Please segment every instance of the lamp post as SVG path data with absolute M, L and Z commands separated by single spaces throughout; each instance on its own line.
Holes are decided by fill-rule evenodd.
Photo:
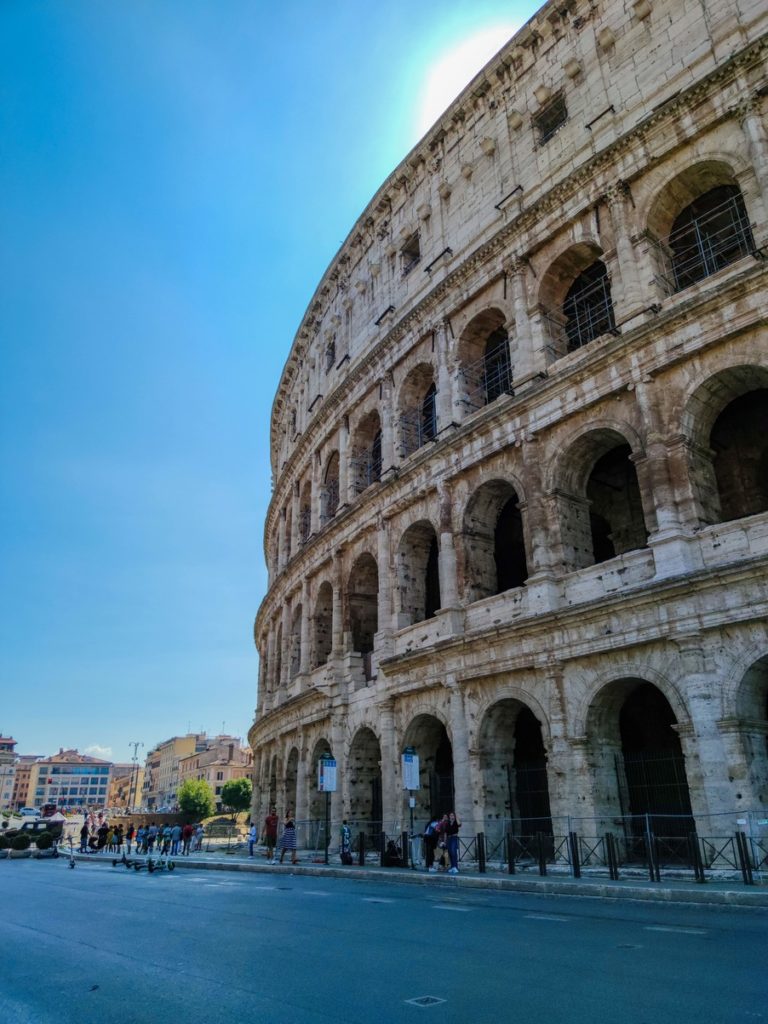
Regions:
M 135 802 L 137 794 L 138 770 L 138 748 L 144 746 L 143 742 L 139 741 L 133 741 L 128 745 L 133 746 L 134 751 L 132 759 L 131 781 L 129 789 L 129 797 L 128 801 L 130 813 L 135 813 Z

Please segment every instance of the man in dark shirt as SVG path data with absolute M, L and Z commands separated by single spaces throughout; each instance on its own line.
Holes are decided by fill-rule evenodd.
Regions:
M 264 820 L 264 837 L 267 848 L 267 855 L 268 863 L 274 863 L 275 857 L 275 849 L 277 838 L 278 818 L 275 807 L 271 805 L 269 813 Z

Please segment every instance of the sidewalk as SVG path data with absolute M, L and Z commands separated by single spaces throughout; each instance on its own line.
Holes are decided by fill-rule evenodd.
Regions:
M 768 908 L 768 884 L 745 886 L 740 881 L 713 879 L 703 884 L 681 878 L 666 878 L 659 882 L 651 882 L 640 875 L 632 878 L 625 868 L 626 877 L 614 882 L 605 876 L 590 876 L 585 872 L 580 879 L 554 872 L 544 876 L 528 872 L 511 875 L 494 870 L 481 874 L 475 870 L 466 870 L 455 876 L 439 873 L 428 873 L 423 869 L 383 868 L 371 863 L 364 866 L 341 866 L 334 855 L 330 864 L 316 863 L 312 853 L 304 853 L 298 864 L 269 865 L 261 852 L 252 858 L 238 850 L 228 854 L 224 852 L 203 852 L 173 859 L 176 868 L 242 872 L 267 875 L 297 875 L 332 878 L 342 877 L 381 882 L 422 885 L 432 887 L 579 896 L 735 907 Z M 76 860 L 112 866 L 113 854 L 85 855 L 76 854 Z

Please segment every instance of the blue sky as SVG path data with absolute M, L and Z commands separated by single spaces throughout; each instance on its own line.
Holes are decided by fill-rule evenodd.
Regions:
M 251 626 L 266 585 L 261 527 L 270 495 L 268 428 L 271 403 L 295 330 L 325 267 L 379 184 L 418 139 L 430 74 L 441 64 L 469 74 L 466 41 L 492 28 L 496 37 L 534 14 L 536 3 L 444 0 L 270 4 L 237 0 L 4 0 L 0 8 L 0 528 L 0 733 L 15 735 L 19 752 L 44 754 L 68 745 L 127 760 L 130 740 L 151 744 L 190 727 L 245 735 L 255 708 L 257 668 Z

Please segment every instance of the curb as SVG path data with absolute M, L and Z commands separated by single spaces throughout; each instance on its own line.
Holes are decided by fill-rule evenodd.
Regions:
M 436 886 L 500 892 L 571 896 L 693 905 L 768 909 L 768 889 L 709 889 L 706 884 L 690 888 L 668 887 L 651 888 L 634 884 L 631 880 L 612 882 L 579 881 L 549 878 L 538 880 L 515 877 L 495 877 L 472 875 L 447 876 L 394 868 L 379 869 L 354 867 L 302 865 L 272 865 L 232 861 L 204 861 L 179 859 L 174 862 L 176 869 L 208 870 L 265 875 L 300 875 L 310 877 L 337 878 L 419 885 L 432 888 Z M 97 858 L 75 854 L 77 861 L 112 866 L 112 857 Z

